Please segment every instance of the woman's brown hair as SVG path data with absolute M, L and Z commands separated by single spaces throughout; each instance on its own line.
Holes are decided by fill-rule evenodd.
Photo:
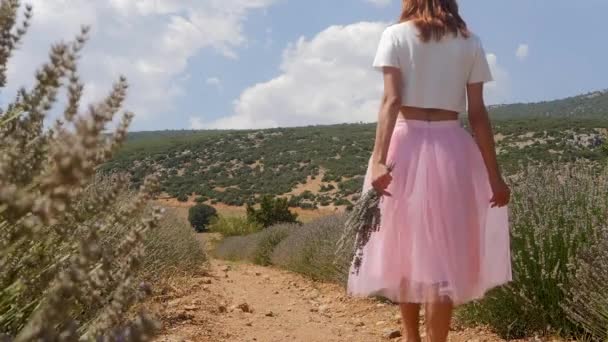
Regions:
M 415 23 L 419 30 L 422 41 L 427 42 L 433 39 L 438 41 L 443 38 L 446 34 L 451 33 L 455 36 L 459 34 L 468 38 L 470 34 L 465 21 L 460 17 L 458 5 L 456 0 L 403 0 L 403 9 L 400 21 L 403 22 L 411 20 Z

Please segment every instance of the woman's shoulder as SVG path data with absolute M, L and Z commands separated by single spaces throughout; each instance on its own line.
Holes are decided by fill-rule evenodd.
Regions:
M 412 21 L 406 21 L 404 22 L 398 22 L 390 24 L 384 29 L 383 34 L 384 36 L 388 36 L 392 39 L 396 41 L 402 41 L 403 39 L 411 36 L 412 38 L 417 36 L 418 31 L 415 25 Z
M 408 21 L 398 22 L 390 24 L 385 28 L 385 32 L 388 32 L 393 34 L 398 33 L 408 32 L 412 31 L 412 28 L 416 29 L 414 21 L 409 20 Z

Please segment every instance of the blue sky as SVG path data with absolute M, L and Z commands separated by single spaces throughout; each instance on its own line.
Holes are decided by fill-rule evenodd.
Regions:
M 82 75 L 87 84 L 86 100 L 97 100 L 106 92 L 115 76 L 122 72 L 130 79 L 132 86 L 127 106 L 137 112 L 133 130 L 208 128 L 247 128 L 302 125 L 375 120 L 382 79 L 370 66 L 381 29 L 399 16 L 400 0 L 111 0 L 96 2 L 76 0 L 67 5 L 62 0 L 34 0 L 35 18 L 32 30 L 13 64 L 13 68 L 24 72 L 9 72 L 9 83 L 28 84 L 28 76 L 43 59 L 43 52 L 51 41 L 71 37 L 81 23 L 93 24 L 92 39 L 84 52 Z M 471 28 L 482 38 L 497 81 L 488 87 L 489 103 L 528 102 L 555 99 L 608 88 L 608 44 L 604 43 L 606 30 L 603 20 L 608 10 L 608 1 L 524 0 L 460 0 L 461 12 Z

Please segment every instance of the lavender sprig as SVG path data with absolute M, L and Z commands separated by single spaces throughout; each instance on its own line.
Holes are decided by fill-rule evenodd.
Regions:
M 376 189 L 372 188 L 364 194 L 355 204 L 345 223 L 345 228 L 343 234 L 336 244 L 336 248 L 335 255 L 337 259 L 346 252 L 350 252 L 350 247 L 354 237 L 355 247 L 354 245 L 355 252 L 353 258 L 354 274 L 358 274 L 363 260 L 363 249 L 370 240 L 372 233 L 379 231 L 381 222 L 381 212 L 379 206 L 382 196 Z M 392 163 L 386 168 L 391 173 L 396 164 Z

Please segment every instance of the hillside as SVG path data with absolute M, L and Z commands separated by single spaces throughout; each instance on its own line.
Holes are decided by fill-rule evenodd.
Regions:
M 526 104 L 522 103 L 497 106 L 490 107 L 490 111 L 493 118 L 500 119 L 520 118 L 541 117 L 549 117 L 556 118 L 560 117 L 577 119 L 588 118 L 598 118 L 603 119 L 608 118 L 608 90 L 602 90 L 563 99 Z
M 123 171 L 131 174 L 134 185 L 140 184 L 145 175 L 156 171 L 161 173 L 164 196 L 182 201 L 193 201 L 240 206 L 248 202 L 255 203 L 261 194 L 289 197 L 291 206 L 305 209 L 347 207 L 356 199 L 373 145 L 376 125 L 363 123 L 257 130 L 174 131 L 140 132 L 130 134 L 128 142 L 112 161 L 103 166 L 103 171 Z M 606 159 L 608 155 L 605 147 L 608 133 L 608 92 L 599 92 L 561 100 L 531 104 L 516 104 L 492 108 L 499 158 L 507 173 L 513 173 L 522 163 L 535 162 L 570 161 L 579 158 L 595 160 Z

